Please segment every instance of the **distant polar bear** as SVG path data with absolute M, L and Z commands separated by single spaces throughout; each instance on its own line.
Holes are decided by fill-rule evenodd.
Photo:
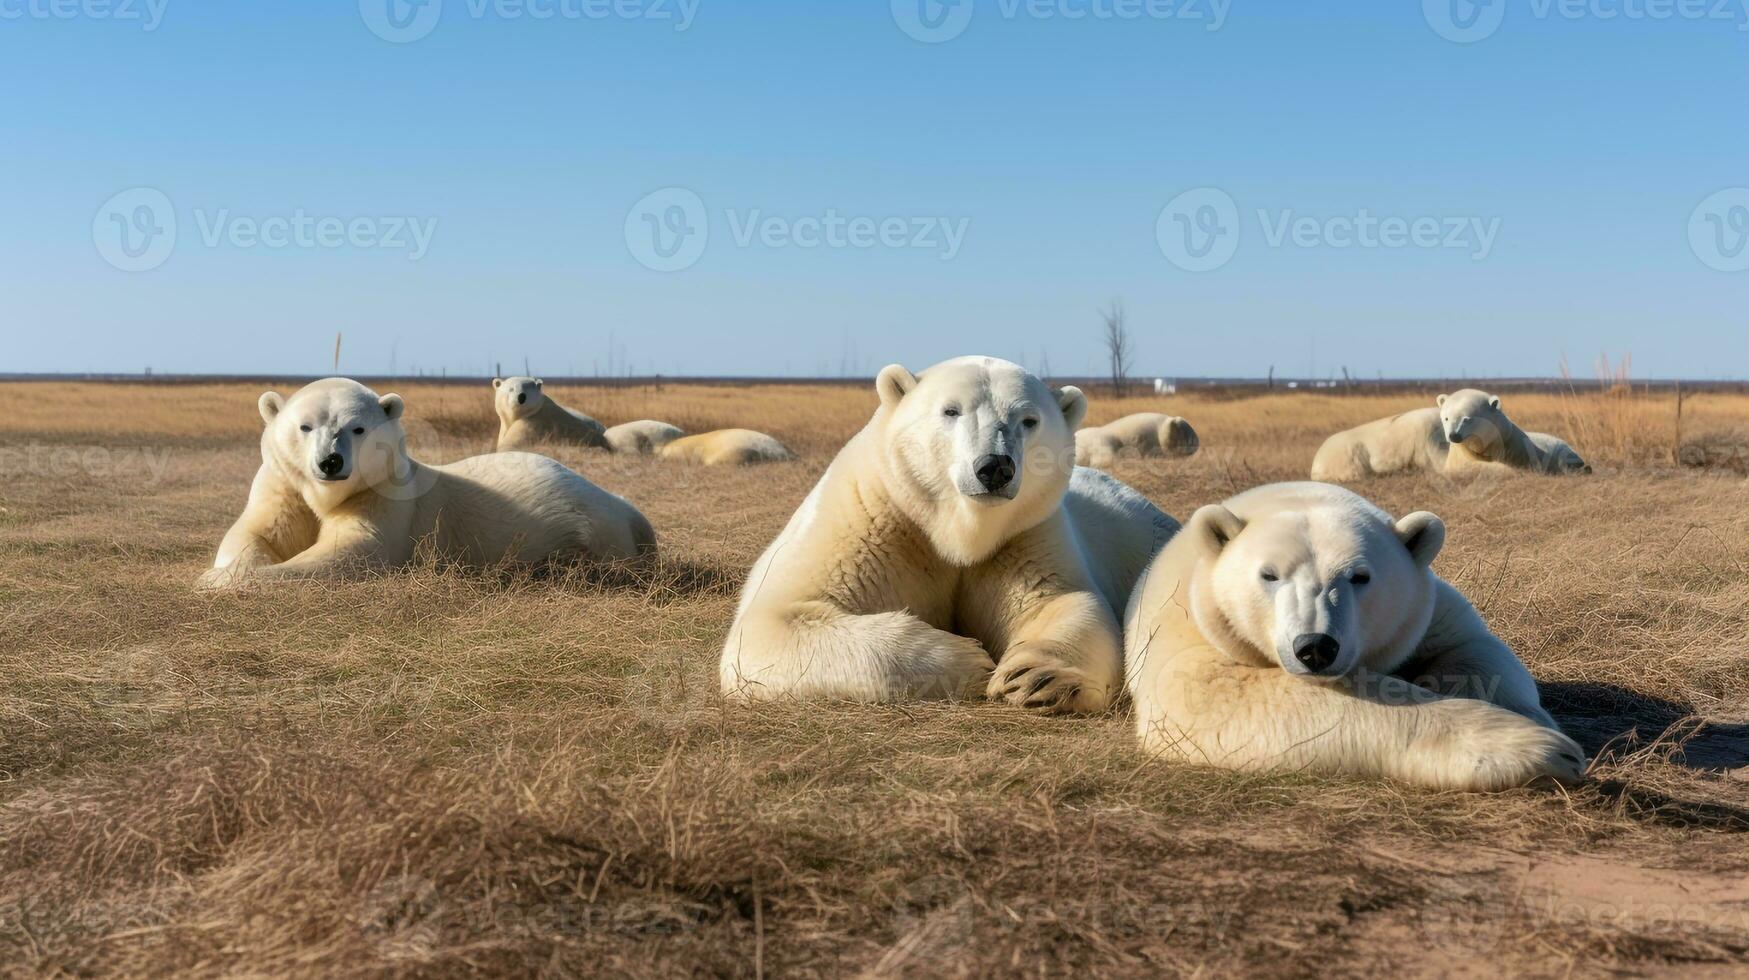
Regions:
M 722 691 L 734 699 L 958 697 L 978 692 L 1044 712 L 1101 710 L 1118 693 L 1120 645 L 1117 618 L 1136 577 L 1179 525 L 1132 490 L 1103 473 L 1073 467 L 1073 430 L 1085 413 L 1086 398 L 1073 386 L 1055 391 L 1017 365 L 988 357 L 949 360 L 916 376 L 897 364 L 883 369 L 875 383 L 881 404 L 866 427 L 851 439 L 751 571 L 720 659 Z
M 300 577 L 341 577 L 406 564 L 420 540 L 428 538 L 440 558 L 470 565 L 485 565 L 504 560 L 533 563 L 562 558 L 627 559 L 654 552 L 655 536 L 645 517 L 624 499 L 602 490 L 548 457 L 523 453 L 488 454 L 441 466 L 427 466 L 408 457 L 401 421 L 404 402 L 395 394 L 381 396 L 352 380 L 333 378 L 312 383 L 285 400 L 272 390 L 259 397 L 259 409 L 265 424 L 261 445 L 263 461 L 252 483 L 247 507 L 222 540 L 212 568 L 200 580 L 204 588 Z
M 1080 429 L 1075 435 L 1077 465 L 1104 468 L 1110 466 L 1118 456 L 1129 453 L 1143 457 L 1188 456 L 1197 453 L 1200 444 L 1197 434 L 1188 421 L 1182 418 L 1159 413 L 1135 413 L 1101 426 Z
M 669 423 L 653 420 L 639 420 L 614 426 L 605 430 L 604 438 L 614 453 L 651 455 L 685 434 L 683 430 Z
M 1344 482 L 1417 469 L 1459 476 L 1488 471 L 1530 470 L 1549 474 L 1590 473 L 1591 469 L 1567 443 L 1552 435 L 1522 431 L 1501 411 L 1499 398 L 1475 389 L 1464 389 L 1449 395 L 1438 395 L 1436 407 L 1410 411 L 1331 435 L 1323 444 L 1314 458 L 1310 477 L 1319 482 Z
M 758 463 L 794 460 L 795 454 L 775 438 L 766 434 L 746 429 L 724 429 L 679 438 L 667 443 L 660 451 L 661 458 L 703 465 L 749 465 Z
M 603 424 L 584 414 L 562 406 L 545 395 L 541 378 L 519 377 L 494 378 L 495 408 L 501 423 L 495 449 L 500 452 L 531 448 L 543 443 L 558 443 L 578 445 L 590 448 L 610 448 Z
M 1578 780 L 1584 767 L 1583 753 L 1542 709 L 1534 679 L 1458 591 L 1429 568 L 1444 542 L 1445 528 L 1436 516 L 1422 512 L 1397 520 L 1345 489 L 1315 482 L 1264 486 L 1199 511 L 1149 567 L 1126 613 L 1126 676 L 1143 748 L 1167 759 L 1246 770 L 1310 770 L 1389 777 L 1436 788 L 1497 790 L 1544 777 Z
M 1503 411 L 1498 397 L 1476 389 L 1462 389 L 1452 394 L 1438 396 L 1438 407 L 1444 436 L 1451 446 L 1444 471 L 1455 475 L 1473 471 L 1529 470 L 1549 474 L 1591 473 L 1591 468 L 1566 442 L 1552 435 L 1521 430 Z
M 1449 450 L 1437 407 L 1406 412 L 1334 434 L 1324 442 L 1315 456 L 1310 475 L 1314 481 L 1343 482 L 1415 470 L 1443 471 Z

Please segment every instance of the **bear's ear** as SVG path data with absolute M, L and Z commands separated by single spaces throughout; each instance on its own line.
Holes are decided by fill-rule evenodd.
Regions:
M 1436 399 L 1436 406 L 1443 407 L 1448 398 L 1448 394 L 1439 394 Z
M 1492 409 L 1499 410 L 1501 406 L 1501 399 L 1497 396 L 1490 396 L 1489 403 Z
M 504 383 L 502 378 L 492 378 L 492 386 L 496 389 L 500 388 Z
M 1245 527 L 1244 522 L 1223 505 L 1207 505 L 1198 509 L 1181 533 L 1188 535 L 1211 557 L 1218 555 Z
M 379 403 L 389 420 L 399 419 L 404 413 L 404 402 L 398 394 L 391 393 L 383 396 L 379 399 Z
M 876 389 L 884 406 L 892 406 L 917 385 L 917 378 L 901 364 L 891 364 L 881 370 L 876 378 Z
M 258 400 L 258 410 L 264 422 L 271 424 L 282 408 L 284 403 L 282 398 L 277 392 L 270 390 L 263 393 Z
M 1410 514 L 1395 523 L 1394 531 L 1417 563 L 1423 567 L 1429 567 L 1442 549 L 1446 535 L 1446 528 L 1442 520 L 1434 514 L 1422 511 Z
M 1055 393 L 1069 430 L 1072 432 L 1078 429 L 1086 414 L 1087 408 L 1087 400 L 1083 392 L 1075 386 L 1065 386 Z

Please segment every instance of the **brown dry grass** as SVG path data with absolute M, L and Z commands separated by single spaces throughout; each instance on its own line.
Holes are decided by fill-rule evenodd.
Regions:
M 1543 682 L 1553 710 L 1599 759 L 1591 783 L 1569 793 L 1441 794 L 1305 775 L 1245 776 L 1151 763 L 1133 753 L 1127 717 L 1038 720 L 992 704 L 729 708 L 715 697 L 715 657 L 743 572 L 874 403 L 862 387 L 560 389 L 558 397 L 611 423 L 652 415 L 695 429 L 739 424 L 770 431 L 804 454 L 803 462 L 730 472 L 572 452 L 564 460 L 644 508 L 663 536 L 663 565 L 646 578 L 581 573 L 544 580 L 423 568 L 359 584 L 204 596 L 188 588 L 238 509 L 255 462 L 254 386 L 0 385 L 0 968 L 19 973 L 445 975 L 460 973 L 876 975 L 1346 973 L 1742 971 L 1749 948 L 1749 487 L 1739 475 L 1674 466 L 1662 435 L 1589 446 L 1571 420 L 1603 417 L 1578 396 L 1515 395 L 1508 407 L 1522 424 L 1572 437 L 1599 475 L 1460 486 L 1427 476 L 1382 480 L 1366 489 L 1391 510 L 1436 509 L 1453 529 L 1440 569 L 1467 589 Z M 1135 410 L 1167 410 L 1193 419 L 1206 449 L 1190 461 L 1126 461 L 1117 472 L 1177 516 L 1256 482 L 1302 477 L 1321 436 L 1420 400 L 1304 393 L 1241 398 L 1187 396 L 1095 405 L 1094 422 Z M 416 446 L 438 461 L 482 450 L 495 431 L 484 389 L 405 385 Z M 1731 442 L 1749 433 L 1749 398 L 1701 395 L 1684 407 L 1684 439 Z M 1670 434 L 1674 399 L 1631 395 L 1611 413 Z

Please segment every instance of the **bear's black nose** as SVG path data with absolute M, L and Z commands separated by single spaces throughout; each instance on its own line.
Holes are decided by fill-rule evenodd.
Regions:
M 344 458 L 339 453 L 332 453 L 318 461 L 317 467 L 324 476 L 332 477 L 341 472 L 345 464 Z
M 526 393 L 518 393 L 517 400 L 519 404 L 525 404 L 527 399 Z
M 1335 662 L 1340 652 L 1340 645 L 1337 639 L 1327 634 L 1313 633 L 1298 635 L 1293 644 L 1294 654 L 1299 661 L 1314 672 L 1324 671 Z
M 1015 469 L 1013 459 L 1008 455 L 989 454 L 981 457 L 976 461 L 975 473 L 980 483 L 987 491 L 994 492 L 1006 487 L 1013 479 Z

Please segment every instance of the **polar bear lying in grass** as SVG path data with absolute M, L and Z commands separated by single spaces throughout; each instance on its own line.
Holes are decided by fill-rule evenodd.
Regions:
M 518 376 L 492 379 L 495 392 L 494 405 L 501 424 L 495 448 L 500 452 L 528 449 L 544 443 L 570 444 L 590 448 L 611 448 L 602 423 L 582 413 L 562 406 L 545 395 L 542 379 Z
M 1475 389 L 1464 389 L 1452 394 L 1438 396 L 1437 407 L 1409 411 L 1331 435 L 1319 448 L 1310 471 L 1313 481 L 1344 482 L 1393 473 L 1421 470 L 1459 475 L 1520 470 L 1552 474 L 1591 473 L 1591 469 L 1568 444 L 1553 435 L 1523 431 L 1504 414 L 1499 398 Z
M 1582 752 L 1541 707 L 1534 679 L 1458 591 L 1435 575 L 1430 566 L 1443 544 L 1446 529 L 1436 516 L 1417 512 L 1397 521 L 1348 490 L 1324 484 L 1292 483 L 1261 487 L 1200 510 L 1146 570 L 1126 613 L 1126 677 L 1143 749 L 1166 759 L 1245 770 L 1310 770 L 1389 777 L 1437 788 L 1491 790 L 1520 785 L 1541 777 L 1578 780 L 1585 766 Z
M 1080 429 L 1075 435 L 1077 465 L 1103 469 L 1109 467 L 1120 455 L 1131 454 L 1142 457 L 1191 456 L 1199 450 L 1199 437 L 1186 419 L 1159 413 L 1134 413 L 1102 426 Z
M 871 421 L 842 449 L 808 497 L 752 569 L 721 656 L 721 689 L 732 699 L 959 697 L 979 692 L 1042 712 L 1102 710 L 1118 692 L 1120 641 L 1117 618 L 1137 575 L 1178 525 L 1115 478 L 1073 465 L 1073 432 L 1087 405 L 1078 388 L 1052 389 L 1014 363 L 971 356 L 944 362 L 916 376 L 897 364 L 882 370 L 875 385 L 881 402 Z
M 747 429 L 723 429 L 677 438 L 663 445 L 659 455 L 664 459 L 703 465 L 746 465 L 794 460 L 797 456 L 773 436 Z
M 524 453 L 493 453 L 442 466 L 426 466 L 408 456 L 401 420 L 404 405 L 398 395 L 380 395 L 351 380 L 334 378 L 312 383 L 285 400 L 272 390 L 261 395 L 258 406 L 265 424 L 261 447 L 263 461 L 254 478 L 245 510 L 223 538 L 212 568 L 200 579 L 203 587 L 236 585 L 247 581 L 355 575 L 406 564 L 420 541 L 429 540 L 440 558 L 473 566 L 509 561 L 534 564 L 573 556 L 602 560 L 629 559 L 654 552 L 656 540 L 648 521 L 633 506 L 547 457 Z

